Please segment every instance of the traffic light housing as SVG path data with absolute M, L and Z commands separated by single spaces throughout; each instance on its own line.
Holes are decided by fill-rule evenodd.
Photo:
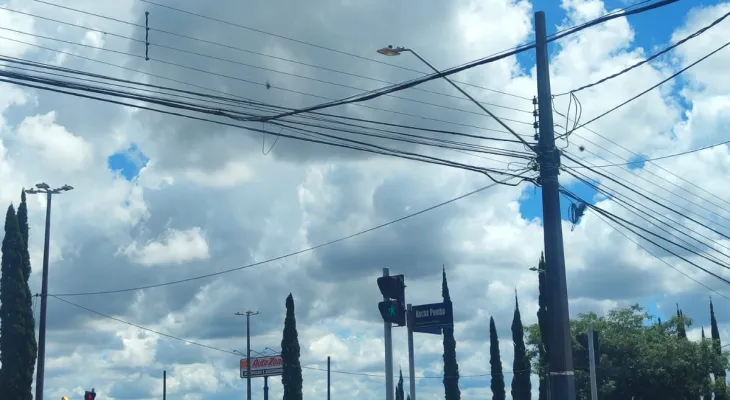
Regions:
M 96 394 L 92 388 L 92 391 L 85 391 L 84 400 L 95 400 Z
M 395 324 L 399 326 L 406 326 L 406 310 L 401 305 L 398 301 L 392 300 L 384 301 L 378 303 L 378 307 L 381 315 L 384 321 Z
M 390 322 L 399 326 L 406 326 L 406 320 L 405 287 L 404 279 L 404 275 L 399 275 L 386 276 L 377 278 L 377 283 L 381 293 L 387 300 L 379 303 L 378 306 L 382 317 L 385 322 Z

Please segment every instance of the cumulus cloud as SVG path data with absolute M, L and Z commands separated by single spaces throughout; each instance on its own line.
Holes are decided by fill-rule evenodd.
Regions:
M 362 231 L 459 196 L 491 183 L 486 177 L 467 171 L 281 138 L 267 154 L 276 130 L 264 124 L 270 135 L 62 95 L 3 84 L 0 93 L 0 201 L 17 203 L 21 188 L 43 181 L 76 189 L 53 198 L 49 292 L 65 294 L 154 286 L 146 290 L 63 298 L 106 315 L 146 327 L 148 332 L 49 298 L 46 396 L 76 396 L 93 386 L 105 399 L 160 398 L 162 371 L 167 370 L 168 395 L 189 400 L 239 396 L 246 384 L 239 378 L 237 351 L 245 346 L 245 322 L 235 312 L 261 311 L 251 319 L 252 347 L 260 353 L 280 345 L 286 295 L 294 294 L 304 369 L 305 398 L 318 398 L 326 388 L 326 357 L 332 357 L 334 395 L 365 400 L 382 396 L 383 342 L 375 280 L 384 267 L 406 276 L 409 303 L 438 302 L 442 265 L 446 267 L 455 308 L 457 346 L 464 398 L 488 398 L 488 320 L 493 315 L 498 327 L 505 371 L 510 370 L 512 351 L 509 328 L 517 289 L 525 325 L 536 322 L 537 276 L 533 270 L 543 248 L 539 201 L 533 186 L 498 186 L 398 223 L 293 257 L 281 256 Z M 532 13 L 542 6 L 515 0 L 433 2 L 418 8 L 386 2 L 345 2 L 317 7 L 293 0 L 244 8 L 239 2 L 222 2 L 213 10 L 204 2 L 160 1 L 172 6 L 250 26 L 249 30 L 138 2 L 66 1 L 63 5 L 133 23 L 126 24 L 36 2 L 10 1 L 10 8 L 81 25 L 83 29 L 0 10 L 0 26 L 102 48 L 96 49 L 3 32 L 3 36 L 45 46 L 46 50 L 3 40 L 3 54 L 149 84 L 252 99 L 284 107 L 303 107 L 418 77 L 428 70 L 414 57 L 377 58 L 376 49 L 389 44 L 411 47 L 443 69 L 532 40 Z M 706 325 L 708 292 L 677 270 L 725 294 L 716 281 L 672 255 L 628 233 L 629 239 L 589 212 L 574 229 L 564 220 L 564 238 L 572 315 L 640 302 L 668 315 L 678 301 L 689 316 Z M 684 76 L 558 141 L 565 152 L 599 164 L 627 162 L 637 154 L 655 157 L 721 142 L 728 126 L 728 89 L 722 74 L 728 53 L 723 52 L 692 69 Z M 730 169 L 727 146 L 626 168 L 600 169 L 646 196 L 683 207 L 682 215 L 672 214 L 609 179 L 584 171 L 605 188 L 655 208 L 657 219 L 671 214 L 673 223 L 723 253 L 730 241 L 685 217 L 716 227 L 730 216 L 730 194 L 724 179 Z M 729 5 L 693 6 L 658 38 L 637 18 L 618 18 L 561 40 L 551 50 L 551 85 L 556 95 L 615 73 L 651 54 L 656 46 L 675 42 L 727 12 Z M 439 138 L 522 151 L 518 144 L 474 139 L 474 135 L 510 138 L 444 81 L 437 81 L 357 105 L 327 109 L 330 114 L 472 135 Z M 469 91 L 528 139 L 533 137 L 534 54 L 525 54 L 452 76 Z M 583 106 L 582 121 L 590 120 L 718 47 L 730 31 L 725 22 L 659 60 L 577 94 Z M 415 342 L 419 399 L 442 398 L 442 344 L 439 336 L 418 334 Z M 510 158 L 452 151 L 384 139 L 364 138 L 372 143 L 480 166 L 515 168 Z M 613 11 L 598 0 L 566 0 L 549 18 L 550 33 Z M 33 271 L 31 291 L 39 292 L 46 197 L 33 195 L 29 199 Z M 136 148 L 138 176 L 127 179 L 110 166 L 109 156 Z M 144 45 L 102 32 L 142 39 L 145 10 L 154 28 L 204 40 L 198 41 L 151 30 L 150 61 L 144 60 Z M 651 230 L 655 228 L 612 200 L 586 194 L 600 206 Z M 395 366 L 407 367 L 405 330 L 394 329 Z M 568 96 L 555 97 L 555 111 L 566 115 Z M 730 319 L 718 312 L 723 339 L 728 339 Z M 270 379 L 270 397 L 282 395 L 278 379 Z M 555 113 L 556 132 L 563 133 L 565 120 Z M 579 185 L 564 172 L 561 184 Z M 170 336 L 204 343 L 207 348 L 174 339 Z M 247 128 L 262 129 L 261 123 L 242 123 Z M 164 48 L 173 46 L 209 57 Z M 354 133 L 334 132 L 354 140 Z M 304 42 L 344 51 L 334 52 Z

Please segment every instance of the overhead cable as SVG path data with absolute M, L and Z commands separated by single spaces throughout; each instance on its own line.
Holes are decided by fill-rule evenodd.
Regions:
M 566 92 L 553 95 L 553 97 L 561 96 L 580 91 L 598 85 L 615 78 L 651 61 L 672 50 L 692 39 L 698 37 L 730 16 L 730 11 L 708 25 L 702 28 L 686 37 L 667 47 L 649 57 L 634 64 L 614 74 L 608 76 L 590 84 L 588 84 Z

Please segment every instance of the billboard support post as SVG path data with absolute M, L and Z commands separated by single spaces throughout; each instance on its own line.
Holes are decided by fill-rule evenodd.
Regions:
M 264 385 L 263 389 L 264 393 L 264 400 L 268 400 L 268 393 L 269 389 L 268 384 L 268 376 L 264 376 Z

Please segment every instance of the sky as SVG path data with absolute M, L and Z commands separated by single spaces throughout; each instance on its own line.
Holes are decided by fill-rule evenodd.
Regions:
M 513 350 L 510 327 L 517 292 L 524 325 L 536 323 L 537 275 L 533 271 L 543 250 L 541 196 L 533 184 L 499 185 L 385 227 L 313 250 L 285 256 L 392 221 L 491 184 L 489 178 L 476 172 L 280 137 L 272 123 L 244 122 L 245 130 L 4 83 L 0 95 L 0 204 L 18 204 L 21 190 L 39 182 L 76 188 L 54 197 L 51 222 L 49 294 L 45 397 L 78 399 L 93 386 L 101 399 L 160 399 L 163 371 L 167 371 L 167 398 L 193 400 L 240 398 L 246 392 L 234 350 L 245 351 L 245 320 L 234 313 L 259 310 L 251 319 L 252 350 L 279 349 L 287 294 L 294 295 L 302 357 L 305 399 L 322 398 L 326 392 L 326 359 L 331 356 L 333 398 L 383 399 L 384 383 L 383 330 L 376 304 L 381 298 L 375 281 L 384 268 L 405 276 L 409 304 L 440 302 L 441 272 L 446 271 L 453 302 L 462 398 L 489 397 L 489 317 L 497 324 L 504 371 L 511 371 Z M 565 0 L 561 2 L 508 0 L 424 2 L 417 8 L 379 0 L 303 2 L 284 0 L 246 4 L 236 1 L 154 0 L 190 12 L 184 13 L 140 0 L 109 1 L 65 0 L 61 9 L 53 1 L 9 0 L 0 8 L 0 54 L 127 80 L 199 92 L 225 94 L 292 108 L 306 107 L 419 77 L 428 68 L 408 54 L 386 59 L 374 51 L 386 45 L 411 47 L 440 69 L 460 65 L 534 40 L 533 12 L 546 11 L 548 35 L 630 5 L 636 1 Z M 709 298 L 713 298 L 723 341 L 730 340 L 729 292 L 722 282 L 689 264 L 686 259 L 723 277 L 730 275 L 715 263 L 671 246 L 674 255 L 587 212 L 575 227 L 569 219 L 569 200 L 561 199 L 571 316 L 639 304 L 664 319 L 679 307 L 695 321 L 688 334 L 694 340 L 709 323 Z M 730 83 L 721 72 L 730 59 L 727 48 L 643 96 L 557 141 L 564 154 L 600 166 L 676 154 L 723 142 L 730 123 Z M 723 177 L 730 169 L 727 145 L 648 163 L 598 168 L 605 176 L 577 168 L 605 189 L 650 208 L 679 229 L 710 244 L 705 250 L 727 258 L 730 192 Z M 686 37 L 730 11 L 730 3 L 683 0 L 643 14 L 611 20 L 555 42 L 549 48 L 552 93 L 563 94 L 617 72 Z M 387 96 L 326 110 L 340 116 L 504 139 L 510 134 L 441 79 Z M 535 53 L 527 52 L 453 75 L 454 80 L 522 136 L 533 138 L 532 97 L 536 95 Z M 663 80 L 719 47 L 730 34 L 730 22 L 725 21 L 654 61 L 604 83 L 575 93 L 582 106 L 581 122 L 587 122 Z M 420 399 L 443 398 L 441 337 L 417 333 L 415 340 L 417 391 Z M 359 140 L 485 168 L 519 169 L 524 160 L 373 138 Z M 32 293 L 40 293 L 45 197 L 29 195 Z M 585 200 L 655 233 L 657 227 L 562 171 L 561 184 Z M 577 111 L 565 94 L 554 98 L 555 134 L 565 133 L 565 116 Z M 406 331 L 393 328 L 394 364 L 407 374 Z M 463 137 L 447 139 L 524 152 L 519 144 Z M 270 378 L 270 397 L 282 396 L 280 378 Z M 261 398 L 263 379 L 255 379 L 253 392 Z M 650 199 L 682 211 L 675 215 Z M 151 28 L 146 49 L 145 11 Z

